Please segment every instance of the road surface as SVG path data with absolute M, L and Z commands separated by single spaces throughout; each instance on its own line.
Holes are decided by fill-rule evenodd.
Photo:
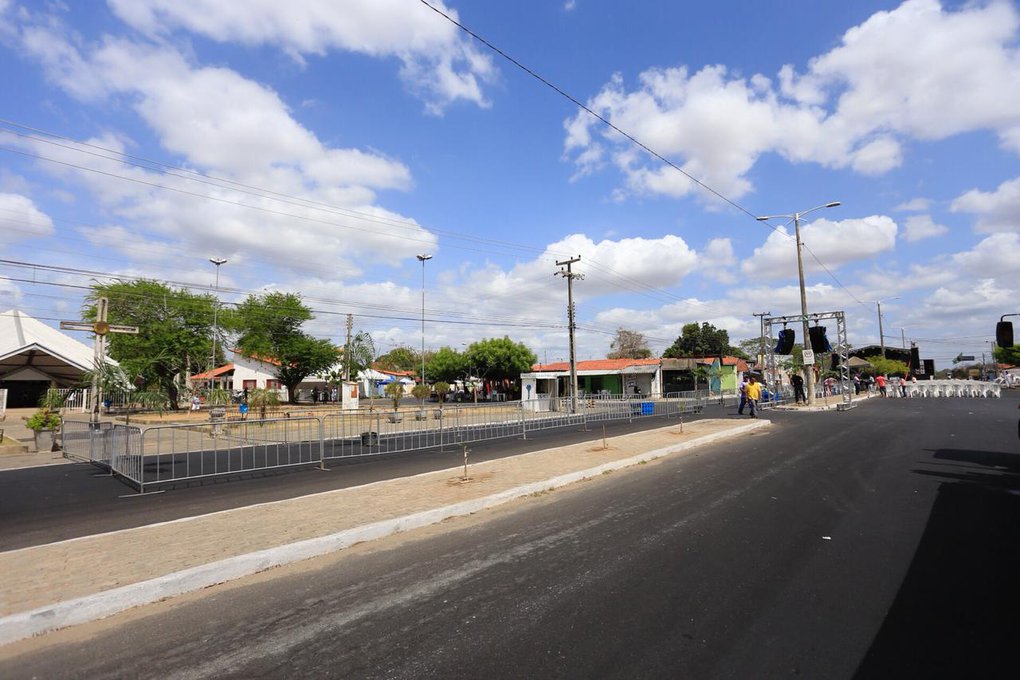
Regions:
M 998 400 L 873 400 L 848 413 L 789 413 L 768 430 L 514 504 L 511 508 L 475 516 L 128 613 L 104 621 L 0 648 L 0 677 L 161 678 L 757 678 L 1012 677 L 1017 666 L 1020 556 L 1020 443 L 1016 438 L 1017 394 Z

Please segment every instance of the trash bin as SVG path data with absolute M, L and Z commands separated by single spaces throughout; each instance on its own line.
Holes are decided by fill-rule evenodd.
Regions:
M 641 402 L 641 415 L 654 415 L 654 403 L 650 402 Z
M 642 403 L 632 402 L 630 403 L 631 415 L 636 416 L 642 415 Z
M 362 446 L 368 446 L 377 445 L 379 441 L 378 433 L 370 431 L 368 432 L 363 432 L 361 435 L 361 440 Z

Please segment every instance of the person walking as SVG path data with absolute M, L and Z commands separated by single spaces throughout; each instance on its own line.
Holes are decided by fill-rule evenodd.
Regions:
M 739 397 L 740 397 L 738 409 L 738 415 L 742 415 L 747 402 L 746 393 L 746 387 L 748 383 L 748 379 L 746 374 L 741 380 L 739 387 Z
M 879 374 L 881 375 L 876 376 L 875 381 L 878 387 L 880 395 L 883 397 L 887 397 L 887 379 L 885 375 Z
M 791 378 L 791 384 L 793 385 L 795 398 L 795 403 L 799 403 L 802 401 L 806 404 L 806 395 L 804 389 L 804 378 L 798 373 L 794 373 Z
M 757 418 L 756 412 L 758 402 L 761 397 L 761 386 L 753 375 L 749 377 L 748 382 L 745 388 L 745 394 L 750 413 L 750 418 Z

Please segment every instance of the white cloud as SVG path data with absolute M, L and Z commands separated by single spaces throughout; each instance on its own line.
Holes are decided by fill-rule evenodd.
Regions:
M 258 0 L 242 3 L 213 0 L 110 0 L 110 6 L 121 19 L 138 30 L 157 38 L 179 28 L 221 42 L 235 42 L 248 45 L 274 45 L 300 59 L 302 55 L 324 55 L 330 50 L 344 50 L 376 57 L 396 56 L 402 63 L 401 73 L 407 85 L 422 95 L 431 111 L 437 113 L 454 101 L 461 100 L 487 105 L 481 86 L 495 78 L 495 70 L 490 58 L 476 49 L 453 24 L 420 3 L 403 0 L 347 0 L 341 3 L 312 0 L 293 0 L 283 3 L 272 0 Z M 457 20 L 456 11 L 437 1 L 430 4 Z
M 975 230 L 986 233 L 995 232 L 1020 232 L 1020 177 L 1003 182 L 994 192 L 984 192 L 974 188 L 954 200 L 951 205 L 952 211 L 979 215 Z
M 894 249 L 898 225 L 888 216 L 875 215 L 864 218 L 839 221 L 831 221 L 821 218 L 801 227 L 801 238 L 805 248 L 802 259 L 805 271 L 822 271 L 822 267 L 815 260 L 812 253 L 829 269 L 854 261 L 871 258 Z M 797 272 L 795 240 L 790 230 L 780 228 L 770 234 L 762 246 L 755 249 L 753 257 L 742 264 L 742 270 L 745 274 L 768 279 L 787 278 Z
M 936 290 L 926 299 L 925 304 L 928 313 L 942 318 L 958 316 L 972 316 L 976 314 L 988 314 L 1008 307 L 1015 302 L 1017 291 L 1006 288 L 997 283 L 995 279 L 982 279 L 974 283 L 961 283 L 952 287 L 941 287 Z
M 1020 81 L 1020 61 L 1015 44 L 1020 15 L 1009 2 L 968 5 L 957 11 L 944 11 L 936 0 L 909 0 L 890 12 L 879 12 L 845 33 L 840 46 L 811 60 L 807 72 L 799 76 L 790 65 L 780 70 L 778 87 L 761 74 L 746 78 L 732 75 L 722 66 L 707 66 L 693 73 L 685 67 L 655 68 L 640 74 L 638 86 L 629 92 L 618 74 L 587 102 L 589 107 L 699 180 L 734 200 L 754 189 L 747 175 L 762 154 L 775 152 L 794 162 L 807 162 L 874 175 L 899 166 L 903 160 L 902 138 L 934 140 L 973 130 L 991 130 L 999 134 L 1004 147 L 1020 151 L 1020 98 L 1003 96 L 1003 84 Z M 577 164 L 579 177 L 599 169 L 603 158 L 610 157 L 624 176 L 626 190 L 618 190 L 617 196 L 649 193 L 681 198 L 694 190 L 694 185 L 674 169 L 635 150 L 633 144 L 582 111 L 566 122 L 565 156 Z
M 737 262 L 732 245 L 732 241 L 728 238 L 717 238 L 711 240 L 699 254 L 699 268 L 704 276 L 722 283 L 732 283 L 736 281 Z
M 192 67 L 181 54 L 164 46 L 141 45 L 127 40 L 107 39 L 93 51 L 82 54 L 50 26 L 32 29 L 38 38 L 44 30 L 48 37 L 24 45 L 45 63 L 49 76 L 75 96 L 86 98 L 123 97 L 154 130 L 165 147 L 184 158 L 187 165 L 228 181 L 197 182 L 137 168 L 117 160 L 88 157 L 87 166 L 135 181 L 50 165 L 48 171 L 72 177 L 87 186 L 105 206 L 142 233 L 159 234 L 189 249 L 203 245 L 224 254 L 244 251 L 287 266 L 328 269 L 338 276 L 359 274 L 366 254 L 383 252 L 390 261 L 412 256 L 420 248 L 435 248 L 436 237 L 409 220 L 373 205 L 376 189 L 405 189 L 411 182 L 407 166 L 374 152 L 328 147 L 293 119 L 277 93 L 226 68 Z M 20 141 L 45 156 L 82 165 L 81 147 L 62 148 Z M 118 152 L 124 151 L 131 142 L 113 133 L 87 142 Z M 229 182 L 274 188 L 275 195 L 248 192 Z
M 0 245 L 11 245 L 17 242 L 40 237 L 49 236 L 54 233 L 54 226 L 51 218 L 37 208 L 31 199 L 23 195 L 10 193 L 0 193 Z
M 924 212 L 929 210 L 932 204 L 930 199 L 918 197 L 897 205 L 894 210 L 898 212 Z
M 1020 233 L 998 233 L 987 237 L 970 250 L 953 255 L 952 261 L 970 275 L 983 278 L 995 277 L 1003 283 L 1008 282 L 1015 286 L 1020 280 Z
M 942 235 L 949 231 L 948 227 L 935 223 L 930 215 L 911 215 L 905 220 L 904 237 L 908 242 L 914 242 L 925 239 Z

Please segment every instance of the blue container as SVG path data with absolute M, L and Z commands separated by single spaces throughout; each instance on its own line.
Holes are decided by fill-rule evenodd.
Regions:
M 654 404 L 651 402 L 641 402 L 641 415 L 654 415 Z

